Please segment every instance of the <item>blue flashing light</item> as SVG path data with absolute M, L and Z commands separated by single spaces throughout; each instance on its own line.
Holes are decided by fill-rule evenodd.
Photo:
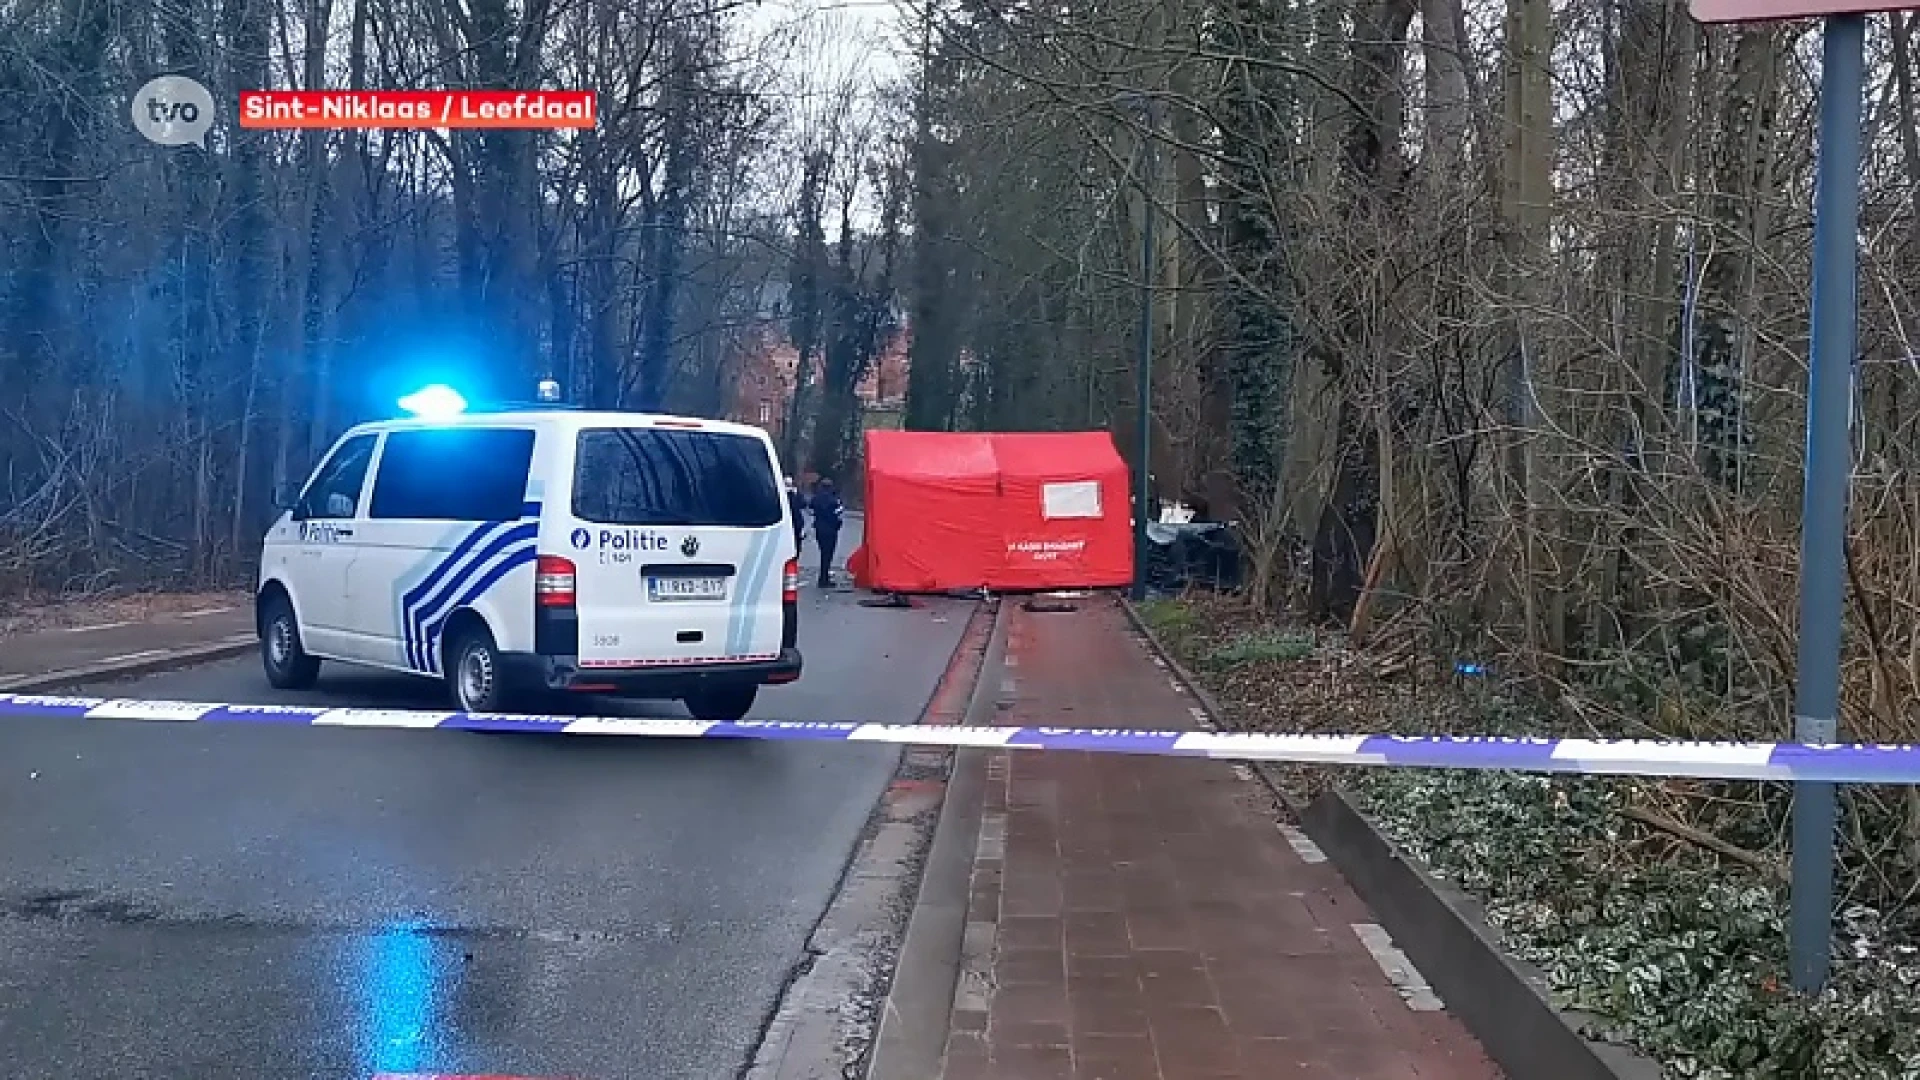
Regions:
M 421 389 L 399 400 L 399 406 L 416 417 L 429 420 L 444 419 L 462 414 L 467 408 L 467 401 L 456 391 L 444 385 L 436 384 Z

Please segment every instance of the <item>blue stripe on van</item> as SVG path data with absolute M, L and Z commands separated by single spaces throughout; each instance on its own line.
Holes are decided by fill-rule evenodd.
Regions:
M 469 585 L 456 601 L 439 614 L 423 624 L 420 634 L 420 649 L 431 673 L 439 674 L 441 669 L 438 644 L 447 619 L 454 613 L 474 603 L 490 588 L 517 568 L 534 563 L 537 557 L 537 545 L 529 540 L 508 550 L 507 555 Z M 485 560 L 476 560 L 471 566 L 478 567 Z
M 737 656 L 751 652 L 752 633 L 759 609 L 761 591 L 766 579 L 767 561 L 767 549 L 776 537 L 776 530 L 762 530 L 750 541 L 739 593 L 731 615 L 728 642 L 728 655 Z
M 429 565 L 421 577 L 400 598 L 399 611 L 400 635 L 406 646 L 407 661 L 410 667 L 420 671 L 423 666 L 417 654 L 413 633 L 415 620 L 414 611 L 435 587 L 477 546 L 506 527 L 506 522 L 481 525 L 473 529 L 448 552 Z
M 759 541 L 756 535 L 751 539 L 733 580 L 728 603 L 728 625 L 723 655 L 731 656 L 737 654 L 744 608 L 748 597 L 747 579 L 750 575 L 751 564 Z
M 406 645 L 408 664 L 416 670 L 436 671 L 437 663 L 427 652 L 421 631 L 429 613 L 441 608 L 456 593 L 491 559 L 509 547 L 537 540 L 537 522 L 487 524 L 476 529 L 428 572 L 427 576 L 402 598 L 402 636 Z M 470 559 L 465 557 L 477 547 L 479 551 Z
M 436 659 L 427 650 L 423 627 L 434 617 L 443 618 L 454 609 L 457 594 L 476 576 L 484 572 L 489 563 L 502 554 L 523 544 L 531 544 L 537 539 L 538 525 L 530 522 L 512 526 L 501 532 L 494 532 L 489 540 L 474 554 L 442 577 L 435 590 L 408 611 L 409 636 L 416 650 L 419 669 L 436 671 Z
M 480 524 L 471 531 L 442 558 L 428 566 L 422 577 L 400 598 L 399 611 L 400 630 L 409 666 L 416 670 L 428 670 L 425 657 L 420 655 L 419 644 L 415 631 L 419 620 L 419 609 L 428 596 L 474 547 L 515 522 L 489 522 Z M 542 502 L 528 498 L 521 505 L 522 522 L 538 518 L 542 510 Z

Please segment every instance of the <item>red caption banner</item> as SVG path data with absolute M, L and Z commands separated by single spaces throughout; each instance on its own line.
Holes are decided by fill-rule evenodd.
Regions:
M 590 129 L 596 125 L 597 95 L 593 90 L 524 92 L 502 91 L 245 91 L 240 94 L 239 121 L 243 129 L 293 129 L 316 128 L 347 129 L 491 128 Z

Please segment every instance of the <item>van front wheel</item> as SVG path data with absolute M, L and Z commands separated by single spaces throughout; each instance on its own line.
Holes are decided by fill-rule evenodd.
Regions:
M 304 651 L 296 613 L 285 595 L 273 595 L 266 602 L 259 622 L 263 664 L 270 685 L 279 690 L 308 690 L 316 684 L 321 662 Z
M 749 684 L 704 688 L 686 697 L 683 702 L 696 720 L 711 723 L 732 723 L 743 719 L 751 709 L 757 697 L 758 685 Z

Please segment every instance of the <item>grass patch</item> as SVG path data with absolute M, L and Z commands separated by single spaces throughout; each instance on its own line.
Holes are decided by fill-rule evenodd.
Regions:
M 1196 620 L 1196 614 L 1193 608 L 1177 600 L 1169 599 L 1152 599 L 1136 605 L 1136 609 L 1147 626 L 1157 634 L 1183 635 L 1190 633 Z
M 1312 656 L 1316 648 L 1316 642 L 1312 634 L 1265 629 L 1244 633 L 1213 649 L 1206 655 L 1205 664 L 1211 668 L 1228 668 L 1252 663 L 1273 662 L 1297 662 Z

